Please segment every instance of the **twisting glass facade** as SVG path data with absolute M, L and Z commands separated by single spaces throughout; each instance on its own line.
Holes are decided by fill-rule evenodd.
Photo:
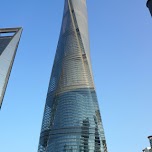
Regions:
M 1 107 L 4 96 L 4 94 L 6 90 L 6 88 L 11 71 L 12 65 L 13 67 L 13 62 L 15 57 L 18 45 L 22 31 L 22 28 L 2 28 L 4 29 L 0 29 L 0 109 Z
M 61 30 L 58 44 L 53 67 L 49 85 L 45 108 L 41 131 L 38 152 L 107 152 L 106 142 L 101 118 L 97 99 L 94 85 L 90 59 L 90 50 L 89 45 L 88 26 L 87 15 L 86 0 L 65 0 L 64 12 Z

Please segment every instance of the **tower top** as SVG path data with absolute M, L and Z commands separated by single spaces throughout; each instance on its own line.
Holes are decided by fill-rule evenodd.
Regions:
M 147 137 L 149 138 L 147 139 L 152 139 L 152 135 Z
M 15 28 L 0 28 L 0 33 L 5 33 L 16 32 L 20 30 L 21 29 L 23 28 L 21 27 L 17 27 Z

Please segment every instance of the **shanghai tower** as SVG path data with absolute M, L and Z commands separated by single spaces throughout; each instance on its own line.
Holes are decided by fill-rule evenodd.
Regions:
M 38 149 L 38 152 L 107 152 L 107 147 L 101 118 L 98 103 L 94 84 L 90 58 L 89 36 L 88 31 L 88 24 L 87 13 L 86 0 L 65 0 L 65 4 L 61 29 L 58 43 L 54 62 L 51 76 L 47 95 L 46 102 L 42 124 Z

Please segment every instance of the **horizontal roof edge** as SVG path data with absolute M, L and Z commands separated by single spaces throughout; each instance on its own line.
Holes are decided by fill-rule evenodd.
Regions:
M 15 32 L 19 31 L 19 30 L 23 28 L 21 27 L 17 27 L 15 28 L 0 28 L 0 33 L 4 33 Z

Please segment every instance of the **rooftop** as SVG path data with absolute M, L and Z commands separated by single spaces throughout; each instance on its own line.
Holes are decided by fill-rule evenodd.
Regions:
M 149 139 L 152 138 L 152 136 L 148 136 Z

